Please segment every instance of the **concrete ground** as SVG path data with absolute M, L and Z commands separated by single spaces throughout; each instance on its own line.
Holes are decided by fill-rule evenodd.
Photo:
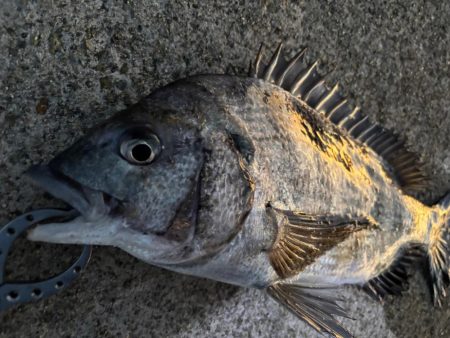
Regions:
M 449 94 L 450 38 L 449 29 L 450 3 L 446 1 L 355 1 L 228 1 L 222 0 L 197 2 L 157 0 L 37 1 L 2 0 L 0 10 L 0 225 L 27 209 L 60 205 L 41 191 L 30 186 L 21 174 L 29 165 L 47 160 L 70 144 L 89 127 L 138 100 L 156 88 L 178 78 L 199 73 L 244 73 L 262 40 L 271 47 L 284 40 L 291 53 L 305 45 L 310 46 L 309 60 L 320 58 L 326 66 L 322 70 L 336 69 L 330 81 L 339 81 L 349 95 L 372 117 L 406 137 L 410 149 L 420 153 L 432 180 L 430 188 L 419 197 L 428 202 L 434 201 L 450 189 L 450 101 Z M 87 270 L 71 288 L 47 300 L 13 309 L 0 315 L 0 337 L 320 337 L 261 291 L 241 289 L 215 282 L 180 275 L 149 266 L 116 249 L 97 247 Z M 417 274 L 411 281 L 411 288 L 403 297 L 390 299 L 382 306 L 354 288 L 344 289 L 343 294 L 353 320 L 345 320 L 344 325 L 358 337 L 450 337 L 450 309 L 448 299 L 441 310 L 432 308 L 423 279 Z M 16 244 L 7 269 L 10 278 L 42 277 L 66 265 L 79 248 L 29 243 L 22 239 Z

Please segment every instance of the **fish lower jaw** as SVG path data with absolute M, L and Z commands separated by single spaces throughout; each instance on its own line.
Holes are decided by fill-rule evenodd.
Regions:
M 81 215 L 70 221 L 61 223 L 51 223 L 38 226 L 30 231 L 27 236 L 28 240 L 62 244 L 107 245 L 113 245 L 114 240 L 122 225 L 122 221 L 119 219 L 115 219 L 107 215 L 103 215 L 94 220 L 87 218 L 83 215 Z

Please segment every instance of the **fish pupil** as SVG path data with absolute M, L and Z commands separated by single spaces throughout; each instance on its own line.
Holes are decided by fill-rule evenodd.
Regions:
M 134 159 L 139 162 L 143 162 L 147 161 L 151 158 L 152 154 L 152 150 L 150 146 L 146 144 L 139 144 L 137 145 L 136 145 L 132 148 L 131 153 Z

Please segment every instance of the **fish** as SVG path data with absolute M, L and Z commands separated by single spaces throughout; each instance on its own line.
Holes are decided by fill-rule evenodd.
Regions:
M 281 43 L 269 59 L 261 47 L 247 75 L 206 74 L 187 77 L 160 88 L 90 130 L 76 142 L 47 163 L 32 166 L 26 173 L 35 184 L 78 211 L 79 216 L 69 221 L 39 225 L 28 233 L 29 240 L 45 242 L 115 246 L 152 265 L 181 273 L 263 291 L 322 334 L 337 337 L 352 337 L 339 320 L 348 316 L 338 292 L 339 287 L 353 285 L 381 302 L 386 296 L 401 294 L 414 267 L 425 264 L 435 306 L 440 306 L 449 284 L 450 193 L 434 205 L 426 205 L 413 196 L 429 186 L 429 180 L 417 155 L 408 150 L 401 137 L 373 121 L 344 97 L 339 86 L 329 86 L 318 70 L 318 62 L 308 63 L 304 60 L 305 48 L 289 59 Z

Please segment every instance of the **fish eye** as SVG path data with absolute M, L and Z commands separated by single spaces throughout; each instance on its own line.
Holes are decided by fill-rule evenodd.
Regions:
M 143 165 L 152 163 L 156 157 L 159 153 L 161 149 L 159 140 L 155 135 L 151 135 L 153 136 L 143 139 L 133 139 L 127 140 L 122 142 L 120 149 L 121 155 L 129 162 L 133 164 Z

